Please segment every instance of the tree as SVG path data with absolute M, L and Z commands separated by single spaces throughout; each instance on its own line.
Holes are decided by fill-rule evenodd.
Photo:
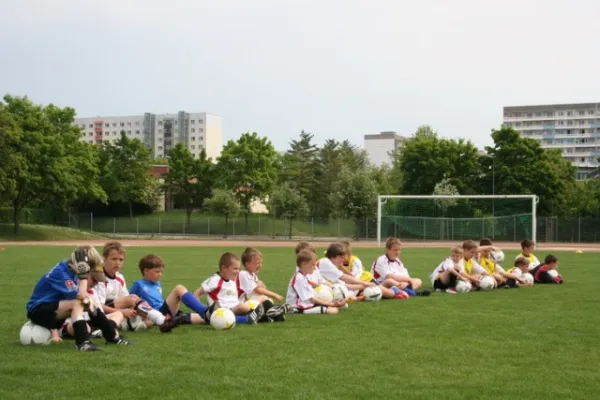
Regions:
M 133 203 L 140 203 L 155 207 L 160 193 L 160 184 L 149 172 L 153 166 L 150 159 L 151 151 L 137 138 L 131 139 L 126 136 L 125 132 L 121 130 L 121 138 L 113 143 L 108 142 L 103 144 L 101 160 L 106 163 L 101 180 L 102 185 L 112 201 L 118 201 L 128 204 L 130 217 L 133 218 Z
M 375 183 L 371 178 L 368 171 L 360 170 L 351 170 L 348 168 L 343 168 L 338 178 L 332 185 L 330 197 L 337 217 L 351 217 L 355 222 L 357 230 L 357 239 L 364 219 L 372 217 L 376 214 L 377 194 L 377 188 Z
M 301 196 L 308 200 L 317 185 L 317 171 L 319 164 L 318 154 L 319 150 L 317 146 L 312 143 L 313 135 L 302 130 L 299 140 L 293 140 L 290 144 L 290 148 L 281 158 L 281 171 L 278 179 L 279 183 L 289 183 L 295 187 Z
M 217 173 L 220 184 L 225 188 L 233 192 L 238 200 L 245 214 L 245 231 L 247 231 L 248 223 L 248 217 L 253 200 L 265 201 L 266 197 L 271 193 L 273 186 L 276 181 L 279 167 L 277 154 L 271 142 L 266 137 L 260 137 L 255 133 L 245 133 L 236 141 L 230 140 L 224 147 L 218 160 L 217 167 Z
M 23 208 L 32 205 L 50 205 L 54 208 L 64 209 L 77 200 L 84 197 L 106 201 L 106 195 L 98 183 L 98 160 L 89 145 L 78 141 L 81 133 L 74 123 L 75 110 L 68 107 L 62 109 L 52 105 L 42 106 L 34 104 L 26 97 L 14 97 L 6 94 L 2 107 L 1 126 L 3 141 L 10 146 L 1 150 L 7 157 L 3 163 L 4 195 L 10 198 L 13 211 L 14 233 L 19 234 L 20 213 Z
M 206 208 L 211 212 L 217 215 L 223 215 L 225 218 L 225 228 L 224 237 L 227 237 L 228 223 L 229 217 L 235 217 L 240 211 L 240 205 L 234 194 L 226 190 L 219 189 L 215 189 L 211 198 L 206 200 L 205 203 Z
M 444 179 L 448 179 L 462 194 L 473 194 L 477 189 L 471 184 L 480 174 L 480 168 L 478 152 L 476 148 L 470 141 L 439 138 L 430 128 L 421 128 L 414 136 L 405 141 L 402 150 L 397 156 L 394 167 L 402 178 L 399 190 L 403 194 L 427 195 L 433 192 L 436 184 Z
M 186 211 L 187 219 L 187 225 L 189 226 L 192 212 L 196 209 L 202 207 L 205 200 L 211 196 L 214 182 L 213 165 L 210 159 L 207 158 L 204 148 L 200 153 L 199 158 L 195 159 L 192 153 L 182 143 L 178 143 L 175 147 L 170 150 L 168 154 L 169 172 L 163 176 L 165 183 L 165 188 L 173 194 L 178 201 L 182 203 Z
M 273 192 L 270 198 L 270 205 L 271 211 L 275 217 L 284 217 L 289 220 L 289 237 L 292 238 L 292 228 L 293 220 L 307 215 L 309 209 L 306 200 L 294 186 L 294 185 L 288 182 L 285 182 L 276 189 Z
M 450 180 L 446 178 L 436 184 L 432 195 L 441 195 L 446 196 L 455 195 L 459 195 L 459 191 L 450 181 Z M 434 201 L 437 206 L 442 209 L 442 212 L 445 212 L 448 208 L 456 205 L 457 203 L 456 199 L 435 199 Z

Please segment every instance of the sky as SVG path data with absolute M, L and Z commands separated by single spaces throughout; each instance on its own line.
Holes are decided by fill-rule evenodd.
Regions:
M 224 142 L 250 130 L 269 138 L 280 152 L 303 130 L 313 134 L 318 145 L 331 137 L 363 146 L 363 136 L 391 130 L 409 136 L 420 125 L 429 124 L 443 137 L 470 139 L 478 148 L 491 144 L 490 131 L 502 124 L 502 106 L 578 102 L 600 102 L 600 0 L 421 0 L 417 1 L 391 0 L 171 0 L 0 0 L 0 92 L 28 96 L 36 103 L 75 107 L 78 117 L 128 115 L 145 113 L 208 112 L 223 117 Z

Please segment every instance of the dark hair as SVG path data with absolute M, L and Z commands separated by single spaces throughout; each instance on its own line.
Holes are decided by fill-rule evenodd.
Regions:
M 258 249 L 250 247 L 249 247 L 244 250 L 244 251 L 241 256 L 241 263 L 246 266 L 246 263 L 251 262 L 254 257 L 257 256 L 262 255 L 262 254 Z
M 483 238 L 482 240 L 481 238 L 479 245 L 482 246 L 490 246 L 492 245 L 492 241 L 488 238 Z
M 302 251 L 306 250 L 311 252 L 315 253 L 315 251 L 311 244 L 305 241 L 302 241 L 298 243 L 295 249 L 295 253 L 298 254 Z
M 331 243 L 327 249 L 326 253 L 326 257 L 331 259 L 340 256 L 345 256 L 347 252 L 345 246 L 341 243 Z
M 164 268 L 165 264 L 163 260 L 159 257 L 155 255 L 146 255 L 140 259 L 139 264 L 138 263 L 139 268 L 142 273 L 143 274 L 145 270 L 150 269 L 160 268 Z
M 478 248 L 478 246 L 476 242 L 472 240 L 467 240 L 463 242 L 462 246 L 464 250 L 470 250 Z
M 514 266 L 517 267 L 521 267 L 529 265 L 529 263 L 530 263 L 528 259 L 524 257 L 518 257 L 515 261 Z
M 297 254 L 296 259 L 296 263 L 299 268 L 302 264 L 309 262 L 315 262 L 317 258 L 315 253 L 310 251 L 311 250 L 302 250 Z
M 546 265 L 555 263 L 559 260 L 558 259 L 556 256 L 552 255 L 548 255 L 545 257 L 544 264 Z
M 529 239 L 526 239 L 521 242 L 521 248 L 523 249 L 531 247 L 535 245 L 534 241 L 533 241 Z
M 227 252 L 222 254 L 219 260 L 219 268 L 226 267 L 228 267 L 232 265 L 234 261 L 239 261 L 239 258 L 234 254 L 230 252 Z
M 112 250 L 116 250 L 119 254 L 124 255 L 126 254 L 126 251 L 124 247 L 120 242 L 116 241 L 113 241 L 106 243 L 103 249 L 102 255 L 104 258 L 108 257 L 108 256 Z

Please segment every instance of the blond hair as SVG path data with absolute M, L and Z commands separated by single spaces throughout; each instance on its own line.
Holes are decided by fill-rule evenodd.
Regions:
M 102 252 L 102 256 L 106 258 L 108 257 L 111 251 L 116 250 L 119 254 L 124 255 L 126 254 L 126 251 L 124 247 L 120 242 L 116 241 L 111 241 L 105 244 Z
M 467 240 L 463 242 L 462 246 L 463 250 L 471 250 L 476 249 L 479 247 L 477 243 L 475 241 L 471 240 Z
M 462 255 L 464 252 L 463 248 L 460 246 L 455 246 L 451 248 L 451 254 L 455 254 Z
M 258 256 L 262 256 L 262 254 L 258 249 L 250 247 L 247 247 L 241 255 L 241 262 L 244 266 L 245 265 L 249 262 L 251 262 L 254 257 Z
M 296 259 L 296 263 L 298 267 L 308 262 L 316 262 L 317 258 L 316 254 L 315 253 L 310 251 L 311 250 L 301 250 L 297 255 Z
M 390 249 L 395 245 L 401 245 L 402 243 L 400 239 L 395 237 L 391 237 L 387 239 L 385 243 L 386 249 Z
M 295 253 L 298 254 L 302 251 L 306 250 L 311 252 L 315 253 L 315 251 L 311 244 L 305 241 L 302 241 L 298 243 L 295 249 Z

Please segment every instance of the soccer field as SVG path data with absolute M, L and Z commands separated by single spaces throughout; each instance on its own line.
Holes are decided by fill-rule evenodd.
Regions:
M 435 293 L 430 297 L 352 304 L 339 315 L 291 315 L 285 323 L 238 326 L 230 331 L 218 331 L 202 326 L 183 326 L 168 334 L 161 334 L 157 329 L 124 335 L 136 342 L 132 347 L 105 347 L 102 339 L 94 341 L 104 350 L 98 353 L 77 353 L 71 341 L 49 346 L 22 346 L 18 339 L 20 328 L 26 320 L 25 305 L 38 278 L 71 251 L 72 247 L 43 246 L 38 247 L 12 246 L 0 253 L 0 399 L 81 399 L 85 398 L 236 399 L 251 398 L 274 399 L 362 399 L 385 398 L 436 399 L 597 399 L 600 392 L 600 350 L 600 296 L 596 287 L 599 253 L 556 252 L 566 284 L 452 295 Z M 167 262 L 162 282 L 165 295 L 178 283 L 192 290 L 216 270 L 219 254 L 230 249 L 241 254 L 242 248 L 174 247 L 129 247 L 124 272 L 129 285 L 140 276 L 136 261 L 148 252 L 159 255 Z M 284 295 L 295 264 L 294 250 L 290 248 L 262 248 L 264 262 L 260 276 L 270 289 Z M 429 274 L 448 253 L 447 249 L 408 248 L 403 251 L 402 259 L 413 276 L 420 277 L 429 288 Z M 375 249 L 354 249 L 367 267 L 382 251 Z M 507 261 L 515 258 L 517 251 L 506 251 Z M 547 254 L 538 252 L 540 260 Z

